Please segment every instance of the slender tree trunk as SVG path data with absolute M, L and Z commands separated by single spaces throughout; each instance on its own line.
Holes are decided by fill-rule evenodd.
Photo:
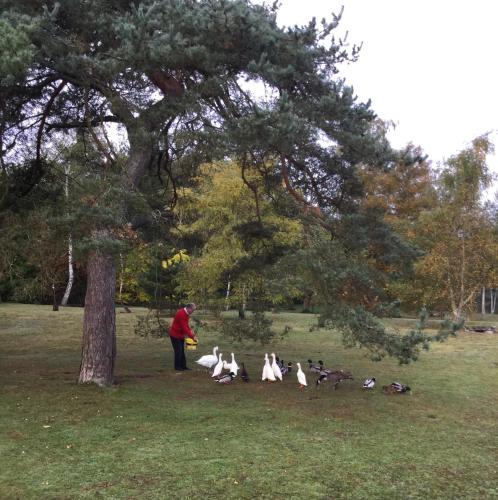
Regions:
M 486 303 L 485 299 L 486 289 L 485 287 L 482 288 L 481 303 L 481 313 L 483 317 L 486 313 L 485 307 Z
M 94 383 L 100 386 L 107 386 L 112 384 L 116 353 L 115 316 L 115 295 L 116 275 L 114 258 L 100 250 L 95 250 L 89 253 L 87 268 L 87 288 L 86 292 L 83 331 L 82 354 L 79 379 L 79 383 Z
M 246 304 L 245 289 L 245 285 L 243 285 L 242 290 L 242 302 L 239 308 L 238 314 L 239 318 L 240 319 L 244 320 L 246 317 L 245 313 L 246 311 Z
M 59 309 L 59 307 L 56 300 L 55 284 L 54 280 L 52 284 L 53 296 L 53 311 L 58 311 Z
M 495 312 L 496 305 L 497 293 L 496 289 L 491 289 L 491 305 L 490 303 L 491 310 L 491 314 L 494 314 Z
M 118 303 L 122 305 L 123 304 L 122 299 L 122 294 L 124 283 L 124 261 L 122 253 L 120 253 L 119 256 L 120 267 L 119 284 Z
M 73 284 L 74 280 L 73 257 L 73 251 L 72 236 L 70 232 L 68 239 L 68 280 L 64 295 L 61 302 L 61 306 L 66 306 L 68 302 L 69 297 Z M 69 204 L 69 179 L 70 167 L 66 165 L 64 170 L 65 174 L 65 195 L 67 207 Z
M 228 311 L 229 307 L 230 288 L 231 285 L 230 278 L 231 277 L 229 277 L 227 285 L 226 297 L 225 300 L 225 310 Z
M 312 311 L 312 293 L 306 293 L 303 300 L 303 313 L 311 313 Z
M 70 233 L 68 240 L 68 280 L 66 288 L 61 303 L 62 306 L 66 306 L 68 302 L 69 297 L 74 281 L 73 257 L 73 250 L 72 237 Z

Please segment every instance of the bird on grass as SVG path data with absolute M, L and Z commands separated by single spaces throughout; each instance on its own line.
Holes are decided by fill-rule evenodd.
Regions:
M 409 386 L 402 384 L 398 382 L 394 382 L 390 384 L 390 385 L 382 387 L 385 394 L 400 394 L 409 392 L 411 389 Z
M 268 355 L 269 354 L 265 353 L 265 364 L 263 368 L 262 377 L 262 381 L 268 380 L 269 381 L 276 381 L 276 378 L 274 373 L 270 365 Z
M 240 363 L 242 364 L 241 377 L 242 380 L 247 383 L 248 381 L 249 383 L 249 378 L 248 373 L 245 367 L 244 363 Z
M 232 382 L 235 377 L 235 373 L 231 372 L 230 373 L 223 375 L 216 379 L 215 382 L 222 384 L 227 384 L 231 382 Z
M 318 362 L 320 369 L 320 374 L 328 374 L 332 373 L 332 370 L 325 368 L 324 364 L 322 360 L 319 360 Z
M 234 357 L 234 353 L 232 351 L 231 355 L 231 359 L 232 358 L 230 363 L 227 363 L 227 370 L 228 368 L 230 372 L 234 373 L 234 374 L 236 377 L 239 369 L 239 368 L 238 364 L 236 362 Z
M 336 370 L 329 373 L 321 373 L 316 383 L 316 387 L 318 388 L 320 384 L 326 381 L 330 381 L 330 382 L 335 391 L 342 380 L 354 380 L 352 373 L 341 370 Z
M 373 389 L 375 385 L 376 380 L 375 377 L 371 377 L 373 378 L 367 378 L 363 383 L 363 389 Z
M 310 358 L 309 360 L 308 358 L 309 370 L 315 373 L 320 373 L 321 369 L 320 365 L 318 364 L 313 364 L 313 362 Z
M 274 353 L 271 353 L 272 358 L 273 356 L 273 361 L 271 367 L 274 374 L 275 378 L 281 381 L 282 381 L 282 375 L 281 370 L 279 366 L 276 361 L 276 357 Z
M 327 374 L 320 374 L 320 375 L 316 382 L 316 388 L 318 388 L 322 382 L 327 380 Z
M 221 374 L 223 367 L 222 353 L 219 353 L 219 358 L 217 363 L 215 367 L 213 372 L 212 377 L 217 377 Z
M 276 359 L 277 363 L 283 374 L 283 370 L 287 367 L 286 366 L 283 359 L 280 359 L 277 355 Z
M 307 385 L 305 373 L 303 372 L 301 368 L 301 364 L 298 362 L 297 364 L 296 362 L 298 369 L 297 374 L 297 378 L 299 383 L 300 389 L 303 389 Z
M 202 357 L 195 361 L 198 364 L 208 369 L 210 369 L 217 364 L 218 360 L 217 351 L 219 346 L 215 346 L 213 349 L 213 353 L 211 354 L 202 356 Z
M 286 365 L 284 362 L 284 360 L 281 360 L 281 365 L 280 367 L 281 371 L 283 377 L 291 371 L 292 363 L 290 362 Z

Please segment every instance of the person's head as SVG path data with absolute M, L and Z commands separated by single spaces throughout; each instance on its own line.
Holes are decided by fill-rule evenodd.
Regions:
M 196 309 L 196 305 L 193 303 L 187 303 L 185 307 L 187 314 L 192 314 Z

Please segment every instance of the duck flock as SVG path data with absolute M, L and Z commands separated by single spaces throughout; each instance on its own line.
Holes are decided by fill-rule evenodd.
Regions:
M 239 368 L 232 351 L 230 361 L 224 360 L 222 352 L 217 353 L 219 347 L 215 346 L 212 353 L 199 358 L 196 363 L 211 371 L 211 376 L 216 383 L 223 384 L 230 384 L 240 375 L 242 381 L 247 383 L 251 380 L 243 362 Z M 323 361 L 319 360 L 317 364 L 308 358 L 308 373 L 318 376 L 314 387 L 319 388 L 323 382 L 328 382 L 335 390 L 342 380 L 354 380 L 351 372 L 340 370 L 331 370 L 325 367 Z M 261 381 L 274 382 L 281 381 L 293 372 L 293 362 L 285 362 L 273 353 L 270 354 L 272 361 L 265 352 Z M 411 391 L 410 387 L 399 382 L 393 382 L 389 385 L 381 387 L 386 394 L 402 394 Z M 308 385 L 306 375 L 298 361 L 296 373 L 298 385 L 301 390 Z M 373 390 L 376 383 L 376 377 L 366 378 L 363 384 L 363 390 Z

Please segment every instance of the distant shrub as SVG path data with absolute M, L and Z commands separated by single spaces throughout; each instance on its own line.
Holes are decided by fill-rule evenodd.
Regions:
M 242 343 L 249 342 L 259 342 L 262 346 L 273 341 L 282 339 L 292 328 L 286 325 L 282 331 L 278 332 L 271 328 L 273 321 L 265 316 L 264 312 L 255 312 L 245 320 L 231 318 L 223 319 L 221 323 L 221 331 L 222 335 L 236 342 Z

